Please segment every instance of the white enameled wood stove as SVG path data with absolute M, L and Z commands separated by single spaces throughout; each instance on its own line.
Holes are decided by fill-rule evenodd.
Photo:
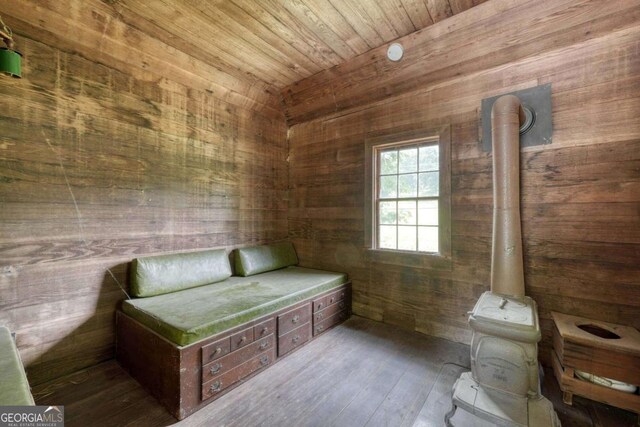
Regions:
M 453 406 L 445 418 L 446 426 L 451 426 L 451 419 L 458 407 L 478 417 L 500 426 L 535 427 L 559 427 L 560 423 L 550 401 L 541 394 L 539 375 L 537 344 L 541 338 L 536 302 L 524 295 L 524 282 L 519 194 L 519 134 L 521 126 L 534 113 L 524 110 L 517 96 L 506 95 L 495 101 L 492 111 L 494 205 L 491 278 L 491 290 L 480 297 L 469 317 L 469 323 L 473 333 L 471 347 L 471 372 L 464 372 L 454 385 L 452 398 Z

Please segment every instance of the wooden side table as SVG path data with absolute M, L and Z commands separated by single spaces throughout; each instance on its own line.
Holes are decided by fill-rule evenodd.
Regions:
M 571 405 L 574 394 L 590 399 L 640 414 L 640 395 L 627 393 L 599 385 L 576 378 L 574 374 L 576 370 L 640 386 L 640 332 L 632 327 L 592 320 L 575 316 L 552 312 L 555 328 L 554 327 L 552 358 L 554 373 L 562 391 L 564 403 Z

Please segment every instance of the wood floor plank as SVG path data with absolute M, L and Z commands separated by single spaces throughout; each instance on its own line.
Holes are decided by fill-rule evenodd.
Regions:
M 410 363 L 410 365 L 397 383 L 370 418 L 366 425 L 367 427 L 390 426 L 396 426 L 401 425 L 406 417 L 411 417 L 411 413 L 410 409 L 414 406 L 416 399 L 420 392 L 426 388 L 430 389 L 437 376 L 438 366 L 423 363 L 417 356 Z
M 466 371 L 469 369 L 453 364 L 444 364 L 432 389 L 413 425 L 415 427 L 441 427 L 444 423 L 444 416 L 451 408 L 451 393 L 453 385 L 462 372 Z M 454 425 L 473 427 L 490 427 L 491 425 L 475 419 L 462 412 L 457 410 L 454 421 Z
M 353 366 L 345 366 L 349 374 L 340 378 L 336 376 L 333 390 L 318 399 L 311 409 L 305 413 L 305 418 L 302 425 L 309 426 L 322 426 L 331 424 L 351 402 L 366 385 L 371 385 L 375 380 L 377 372 L 393 357 L 398 357 L 408 346 L 402 344 L 398 337 L 388 333 L 390 331 L 378 331 L 358 349 L 359 356 L 358 369 L 353 369 Z
M 383 408 L 381 409 L 384 401 L 391 396 L 394 389 L 401 385 L 401 381 L 406 372 L 409 370 L 416 357 L 415 354 L 403 352 L 403 347 L 399 345 L 396 349 L 396 353 L 390 358 L 378 369 L 372 377 L 370 383 L 363 385 L 365 386 L 341 412 L 331 425 L 336 426 L 364 426 L 370 421 L 373 415 L 377 413 L 382 417 Z M 381 425 L 374 422 L 374 425 Z
M 325 336 L 321 337 L 329 345 L 323 346 L 321 353 L 323 357 L 321 359 L 312 354 L 303 357 L 313 360 L 312 368 L 304 370 L 289 378 L 287 385 L 275 391 L 278 409 L 267 414 L 249 414 L 249 418 L 243 416 L 237 425 L 241 426 L 246 422 L 256 421 L 256 425 L 263 423 L 267 425 L 289 425 L 295 420 L 304 419 L 303 414 L 307 405 L 319 396 L 331 393 L 334 387 L 335 378 L 339 378 L 347 375 L 354 365 L 358 364 L 361 356 L 360 350 L 361 342 L 355 338 L 353 344 L 345 343 L 347 347 L 341 350 L 332 344 Z
M 33 390 L 37 403 L 43 405 L 64 404 L 67 426 L 121 426 L 150 427 L 176 425 L 181 427 L 214 426 L 270 427 L 361 426 L 442 427 L 445 413 L 450 409 L 452 385 L 469 363 L 469 346 L 395 328 L 395 327 L 355 316 L 324 334 L 181 422 L 177 421 L 113 360 L 47 383 L 36 386 Z M 576 397 L 572 407 L 563 404 L 561 393 L 551 373 L 547 373 L 544 382 L 544 392 L 554 403 L 564 426 L 635 426 L 635 416 L 630 413 Z M 453 420 L 456 426 L 486 427 L 460 409 Z
M 370 378 L 379 367 L 390 355 L 384 356 L 389 350 L 381 348 L 384 340 L 389 338 L 374 335 L 369 339 L 358 343 L 354 351 L 355 361 L 345 358 L 339 354 L 337 356 L 338 368 L 331 371 L 329 386 L 325 386 L 323 391 L 312 387 L 312 395 L 307 397 L 306 404 L 300 414 L 300 427 L 306 426 L 311 427 L 327 425 L 333 417 L 341 412 L 350 400 Z M 353 369 L 354 363 L 358 365 L 358 369 Z

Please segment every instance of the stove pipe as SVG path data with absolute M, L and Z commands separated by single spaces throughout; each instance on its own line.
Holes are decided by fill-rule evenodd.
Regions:
M 521 105 L 519 98 L 513 95 L 505 95 L 495 101 L 492 110 L 492 120 L 493 180 L 493 197 L 494 201 L 491 276 L 491 292 L 520 299 L 525 297 L 521 227 L 520 221 L 519 132 L 520 126 L 525 122 L 525 113 Z

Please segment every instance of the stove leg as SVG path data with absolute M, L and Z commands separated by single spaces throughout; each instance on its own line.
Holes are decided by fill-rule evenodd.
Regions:
M 445 415 L 444 419 L 446 427 L 454 427 L 453 424 L 451 424 L 450 420 L 454 415 L 457 409 L 457 406 L 454 404 L 452 404 L 452 407 L 450 411 Z

